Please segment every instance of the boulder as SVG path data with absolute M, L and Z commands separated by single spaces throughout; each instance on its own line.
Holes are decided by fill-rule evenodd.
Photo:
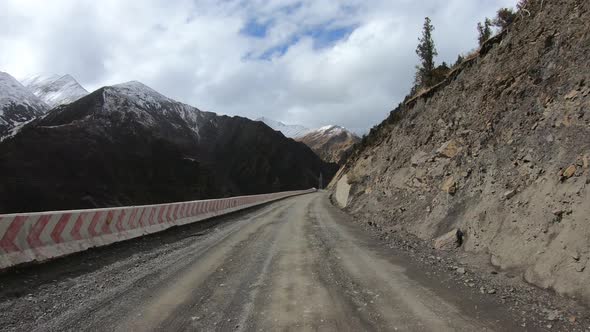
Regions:
M 504 199 L 508 200 L 515 196 L 516 194 L 516 190 L 508 190 L 510 191 L 506 191 L 503 195 Z
M 562 175 L 562 179 L 567 179 L 572 177 L 575 173 L 577 169 L 578 168 L 574 165 L 570 165 L 564 170 Z
M 417 151 L 411 158 L 411 166 L 414 167 L 421 165 L 427 162 L 429 158 L 430 158 L 428 154 L 422 151 Z
M 576 98 L 578 96 L 579 92 L 578 90 L 574 90 L 570 91 L 567 95 L 566 93 L 565 98 L 567 100 L 570 100 Z
M 456 193 L 457 187 L 454 177 L 448 177 L 443 183 L 440 189 L 451 195 L 453 195 Z
M 436 150 L 436 152 L 439 157 L 452 158 L 456 156 L 461 150 L 460 146 L 456 140 L 451 140 L 446 142 L 440 147 L 440 148 Z
M 450 250 L 459 247 L 462 243 L 463 233 L 457 227 L 449 232 L 439 237 L 434 240 L 434 248 L 438 250 Z

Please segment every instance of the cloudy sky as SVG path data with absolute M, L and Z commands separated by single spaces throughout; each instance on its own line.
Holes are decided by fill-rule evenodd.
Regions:
M 476 23 L 501 7 L 514 6 L 516 0 L 177 0 L 143 0 L 131 1 L 109 0 L 1 0 L 0 5 L 0 69 L 18 77 L 41 73 L 70 74 L 89 90 L 136 79 L 168 96 L 207 111 L 253 118 L 264 116 L 288 123 L 296 123 L 314 127 L 330 124 L 339 124 L 360 132 L 381 121 L 409 90 L 418 60 L 414 52 L 424 17 L 430 16 L 436 29 L 434 36 L 439 53 L 438 62 L 453 62 L 458 55 L 476 47 Z

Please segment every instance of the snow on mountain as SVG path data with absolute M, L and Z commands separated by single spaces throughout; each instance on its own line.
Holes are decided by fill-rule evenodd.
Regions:
M 342 127 L 334 125 L 330 125 L 309 131 L 306 135 L 296 138 L 296 140 L 306 144 L 325 161 L 342 164 L 345 160 L 351 150 L 352 146 L 360 140 L 358 136 Z
M 309 133 L 316 132 L 319 134 L 330 135 L 337 135 L 342 133 L 345 132 L 350 134 L 353 135 L 353 134 L 344 128 L 336 125 L 327 125 L 311 131 Z
M 6 73 L 0 71 L 0 137 L 4 136 L 16 127 L 24 123 L 32 120 L 38 116 L 43 115 L 49 108 L 49 106 L 33 94 L 13 77 Z
M 354 144 L 360 140 L 358 136 L 345 128 L 335 125 L 329 125 L 314 129 L 310 129 L 300 125 L 288 125 L 278 121 L 262 117 L 255 120 L 263 122 L 268 126 L 275 130 L 282 132 L 284 136 L 292 138 L 307 145 L 319 156 L 324 160 L 328 162 L 341 163 Z
M 4 107 L 9 104 L 14 103 L 23 104 L 37 108 L 46 109 L 47 105 L 28 90 L 12 76 L 4 72 L 0 72 L 0 107 Z
M 89 93 L 70 75 L 37 75 L 21 79 L 22 84 L 30 90 L 34 94 L 46 103 L 52 108 L 63 104 L 67 104 L 77 100 Z
M 213 113 L 203 112 L 192 106 L 176 101 L 165 96 L 137 80 L 124 83 L 105 87 L 103 92 L 104 100 L 103 111 L 111 112 L 112 111 L 120 112 L 123 110 L 127 113 L 131 113 L 135 114 L 140 122 L 147 126 L 151 126 L 156 125 L 157 119 L 155 118 L 164 117 L 169 119 L 177 117 L 181 119 L 199 136 L 199 121 L 204 117 L 209 116 Z
M 277 131 L 280 131 L 283 135 L 287 137 L 294 138 L 303 136 L 308 133 L 310 129 L 300 125 L 288 125 L 278 121 L 264 117 L 259 118 L 254 121 L 260 121 L 264 123 L 271 128 Z

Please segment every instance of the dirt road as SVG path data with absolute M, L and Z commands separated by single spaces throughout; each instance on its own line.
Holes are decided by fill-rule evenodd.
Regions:
M 518 330 L 512 325 L 508 315 L 485 295 L 480 298 L 447 288 L 442 282 L 426 275 L 401 255 L 376 244 L 375 240 L 351 223 L 347 215 L 331 205 L 325 193 L 317 193 L 287 199 L 242 213 L 87 252 L 0 275 L 0 323 L 4 330 L 31 331 L 193 331 L 228 330 L 357 331 L 373 330 L 386 331 L 451 331 Z

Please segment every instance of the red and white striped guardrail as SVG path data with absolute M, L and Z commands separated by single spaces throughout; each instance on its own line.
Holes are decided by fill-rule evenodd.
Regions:
M 40 261 L 117 242 L 164 230 L 170 227 L 190 223 L 291 196 L 315 192 L 315 189 L 207 200 L 193 201 L 154 205 L 81 210 L 12 214 L 0 215 L 0 269 L 27 262 Z

